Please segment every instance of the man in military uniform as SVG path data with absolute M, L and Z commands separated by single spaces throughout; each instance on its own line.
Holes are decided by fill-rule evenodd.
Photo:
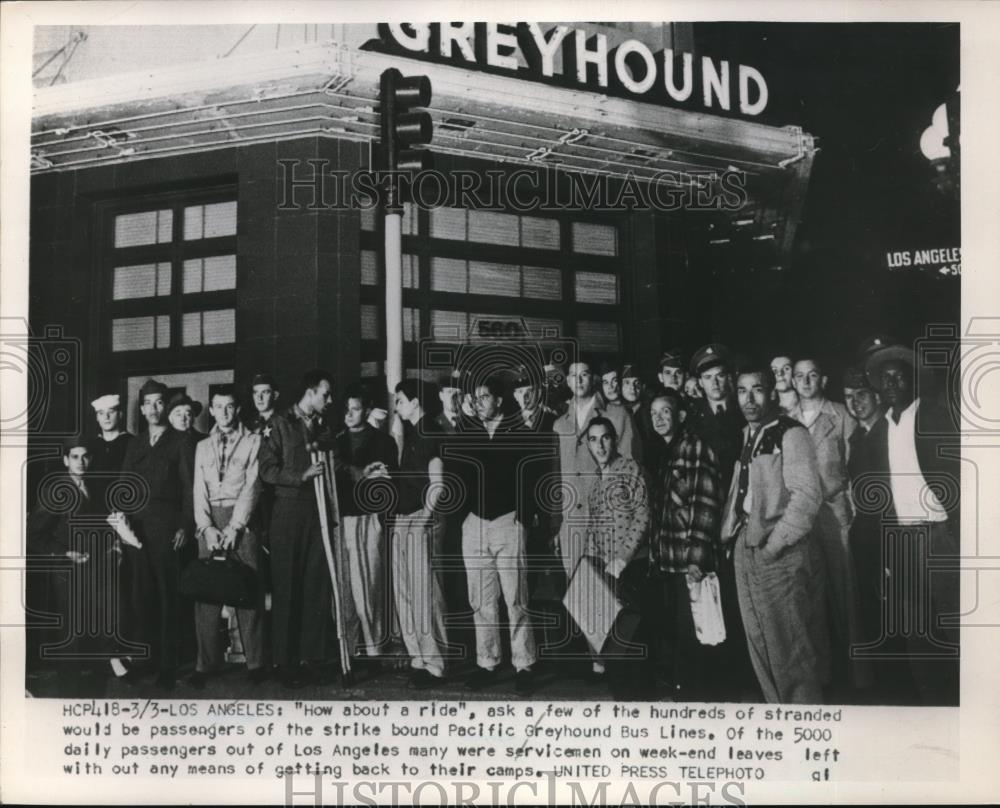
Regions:
M 697 379 L 704 398 L 691 401 L 689 415 L 690 429 L 710 446 L 718 461 L 721 490 L 728 491 L 742 444 L 742 432 L 745 420 L 735 399 L 730 352 L 726 346 L 714 343 L 705 345 L 694 352 L 690 364 L 691 376 Z M 720 698 L 735 699 L 753 696 L 756 686 L 737 598 L 734 557 L 730 546 L 718 559 L 717 570 L 727 638 L 723 644 L 706 649 L 706 664 L 708 668 L 724 669 L 728 672 L 728 687 L 719 687 Z
M 672 349 L 662 353 L 658 366 L 657 378 L 663 388 L 676 390 L 680 393 L 684 392 L 686 377 L 681 352 L 677 349 Z
M 276 412 L 275 408 L 280 395 L 279 389 L 272 375 L 268 373 L 258 372 L 253 377 L 251 383 L 251 394 L 255 412 L 248 425 L 251 430 L 257 434 L 262 434 Z
M 255 510 L 251 522 L 260 549 L 259 562 L 259 572 L 266 604 L 266 599 L 271 597 L 270 553 L 270 528 L 275 498 L 274 487 L 258 476 L 259 493 Z M 276 411 L 275 406 L 280 396 L 278 386 L 271 373 L 257 372 L 252 378 L 250 387 L 251 397 L 254 407 L 254 414 L 247 424 L 249 431 L 260 436 L 263 443 L 269 436 L 271 423 Z M 265 634 L 270 634 L 270 625 L 272 614 L 269 610 L 263 609 L 263 621 L 265 625 Z
M 124 428 L 119 394 L 105 394 L 91 401 L 99 429 L 99 434 L 87 443 L 91 460 L 88 475 L 92 505 L 106 514 L 111 508 L 107 495 L 119 477 L 127 449 L 135 437 Z M 120 563 L 120 553 L 116 552 L 108 560 L 113 563 L 106 568 L 109 576 L 113 575 L 114 596 L 122 603 L 122 597 L 129 591 L 130 583 L 127 577 L 127 567 Z M 124 659 L 112 658 L 111 664 L 116 676 L 124 676 L 127 671 Z M 120 607 L 116 613 L 122 626 L 125 619 L 123 611 Z M 115 628 L 120 631 L 121 625 Z
M 94 474 L 99 472 L 106 475 L 114 475 L 120 471 L 129 443 L 135 437 L 124 428 L 119 394 L 106 394 L 98 397 L 91 402 L 100 432 L 96 439 L 88 443 L 91 460 L 90 473 Z
M 122 472 L 134 474 L 143 479 L 148 487 L 148 498 L 142 509 L 129 518 L 130 526 L 142 545 L 140 549 L 126 545 L 125 550 L 131 580 L 132 610 L 136 622 L 137 636 L 128 639 L 143 639 L 151 645 L 159 664 L 158 685 L 169 690 L 175 685 L 178 651 L 178 583 L 180 566 L 178 554 L 194 534 L 193 502 L 193 476 L 195 443 L 166 424 L 166 399 L 168 388 L 163 383 L 149 378 L 139 390 L 142 413 L 149 429 L 129 443 L 122 467 Z
M 693 425 L 713 449 L 718 459 L 723 488 L 727 489 L 732 477 L 734 465 L 739 456 L 742 431 L 745 421 L 734 398 L 730 351 L 726 346 L 719 344 L 706 344 L 694 352 L 690 364 L 691 373 L 698 380 L 705 397 L 697 402 L 692 410 Z

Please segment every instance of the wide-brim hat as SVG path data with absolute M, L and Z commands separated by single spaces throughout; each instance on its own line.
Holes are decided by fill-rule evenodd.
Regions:
M 897 344 L 883 347 L 872 352 L 865 362 L 865 372 L 871 385 L 876 389 L 880 389 L 879 379 L 882 366 L 889 361 L 901 361 L 907 363 L 912 369 L 915 365 L 913 350 L 903 345 Z
M 193 399 L 185 393 L 173 396 L 170 400 L 166 408 L 166 416 L 169 416 L 173 409 L 179 406 L 188 405 L 191 407 L 192 417 L 197 417 L 202 412 L 203 408 L 201 403 Z

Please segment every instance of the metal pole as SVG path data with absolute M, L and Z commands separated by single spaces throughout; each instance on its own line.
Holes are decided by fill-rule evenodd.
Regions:
M 385 372 L 388 391 L 390 418 L 393 412 L 393 402 L 395 386 L 403 379 L 402 264 L 401 241 L 401 214 L 398 209 L 391 208 L 386 211 L 384 220 L 385 296 L 386 348 Z

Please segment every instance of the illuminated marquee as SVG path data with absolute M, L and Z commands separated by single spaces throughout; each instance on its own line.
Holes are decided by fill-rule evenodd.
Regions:
M 375 47 L 385 51 L 498 73 L 511 72 L 520 77 L 633 97 L 638 96 L 674 105 L 699 105 L 705 109 L 755 116 L 765 111 L 768 100 L 767 82 L 757 68 L 668 49 L 654 53 L 648 45 L 638 39 L 628 39 L 610 49 L 607 34 L 561 24 L 543 29 L 539 23 L 422 23 L 380 24 L 380 41 Z

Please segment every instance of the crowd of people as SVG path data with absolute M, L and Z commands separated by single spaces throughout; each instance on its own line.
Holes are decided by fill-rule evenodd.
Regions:
M 760 364 L 737 362 L 727 346 L 710 343 L 688 357 L 668 350 L 648 378 L 635 363 L 575 356 L 567 367 L 457 368 L 436 384 L 410 377 L 395 386 L 391 408 L 360 383 L 339 390 L 327 371 L 309 370 L 288 399 L 270 374 L 258 373 L 245 388 L 214 387 L 207 405 L 214 424 L 207 435 L 192 428 L 202 404 L 152 378 L 138 391 L 144 429 L 136 436 L 125 431 L 121 396 L 111 392 L 93 400 L 98 434 L 66 442 L 60 475 L 46 477 L 26 530 L 31 558 L 47 560 L 46 581 L 71 630 L 50 655 L 64 672 L 83 659 L 131 682 L 151 674 L 165 691 L 175 687 L 183 615 L 193 615 L 197 654 L 189 685 L 201 688 L 235 658 L 246 664 L 249 686 L 275 676 L 286 687 L 354 682 L 405 666 L 415 690 L 452 683 L 473 691 L 502 691 L 510 677 L 500 677 L 508 653 L 516 692 L 527 696 L 546 687 L 539 670 L 606 683 L 616 697 L 811 703 L 957 704 L 959 637 L 946 618 L 958 612 L 958 572 L 938 562 L 958 556 L 958 464 L 939 451 L 930 422 L 945 412 L 915 381 L 913 351 L 884 338 L 871 338 L 835 388 L 818 357 L 782 355 Z M 256 573 L 258 597 L 250 604 L 197 603 L 186 612 L 178 583 L 194 556 L 234 558 Z M 475 650 L 464 648 L 454 629 L 461 614 L 471 618 Z M 468 650 L 476 666 L 456 683 L 454 671 Z M 334 475 L 326 490 L 313 481 Z

